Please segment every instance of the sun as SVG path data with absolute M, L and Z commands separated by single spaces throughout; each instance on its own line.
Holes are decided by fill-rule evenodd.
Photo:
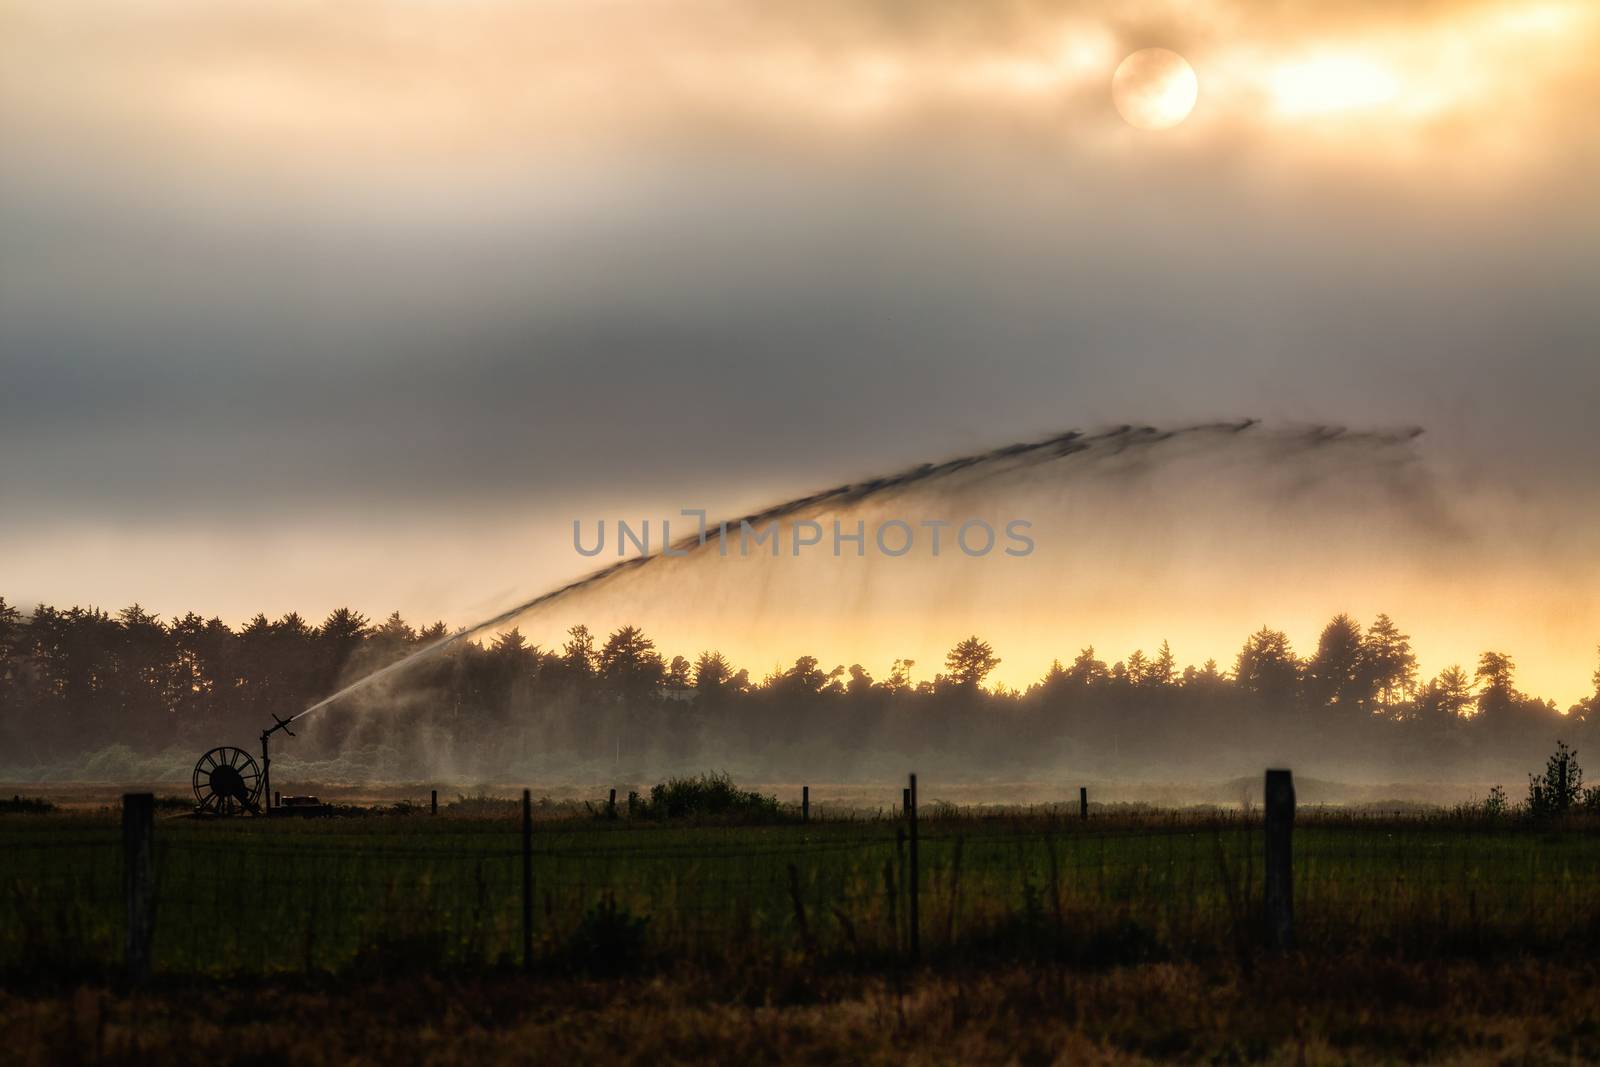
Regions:
M 1198 95 L 1198 81 L 1194 70 L 1181 55 L 1163 48 L 1145 48 L 1130 54 L 1119 64 L 1112 78 L 1112 97 L 1119 112 L 1130 125 L 1149 130 L 1169 129 L 1184 121 L 1194 109 Z

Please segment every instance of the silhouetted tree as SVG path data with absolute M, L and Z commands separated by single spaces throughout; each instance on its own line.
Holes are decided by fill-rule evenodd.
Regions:
M 1141 686 L 1146 682 L 1149 664 L 1141 649 L 1135 649 L 1129 656 L 1123 671 L 1113 670 L 1114 675 L 1122 674 L 1129 683 L 1135 686 Z
M 1414 686 L 1416 674 L 1416 659 L 1411 649 L 1408 635 L 1401 633 L 1387 614 L 1380 614 L 1369 628 L 1361 646 L 1361 660 L 1364 673 L 1376 697 L 1379 708 L 1388 713 L 1397 700 L 1410 693 Z
M 581 624 L 571 627 L 568 631 L 569 638 L 563 647 L 562 661 L 565 668 L 572 677 L 579 679 L 586 678 L 595 672 L 597 664 L 597 657 L 593 645 L 593 638 L 587 626 Z
M 0 596 L 0 707 L 6 710 L 0 717 L 0 744 L 15 752 L 26 730 L 16 711 L 31 703 L 24 676 L 30 657 L 21 633 L 25 628 L 19 611 Z
M 465 773 L 500 774 L 531 753 L 570 754 L 578 760 L 655 750 L 674 760 L 687 759 L 713 737 L 732 754 L 796 771 L 813 767 L 819 752 L 958 753 L 963 766 L 989 768 L 1071 752 L 1074 758 L 1111 761 L 1134 750 L 1153 766 L 1192 760 L 1197 738 L 1216 737 L 1335 759 L 1390 758 L 1409 765 L 1545 752 L 1558 736 L 1584 738 L 1600 729 L 1600 694 L 1580 700 L 1566 719 L 1550 703 L 1517 692 L 1511 656 L 1489 652 L 1478 662 L 1479 687 L 1454 666 L 1417 688 L 1408 638 L 1381 616 L 1364 636 L 1343 616 L 1330 624 L 1303 674 L 1285 635 L 1265 627 L 1247 639 L 1230 676 L 1212 661 L 1179 669 L 1166 641 L 1154 657 L 1138 652 L 1111 670 L 1086 647 L 1067 667 L 1058 659 L 1024 697 L 1001 686 L 983 692 L 997 659 L 988 644 L 971 637 L 952 650 L 937 681 L 912 682 L 912 661 L 899 658 L 880 684 L 858 663 L 825 671 L 813 655 L 776 668 L 760 688 L 716 651 L 668 663 L 635 626 L 616 630 L 597 654 L 588 629 L 574 625 L 561 651 L 547 656 L 515 630 L 452 641 L 365 694 L 364 703 L 393 701 L 380 733 L 385 754 L 409 745 L 426 762 L 444 745 Z M 112 615 L 93 607 L 37 607 L 26 621 L 0 599 L 0 765 L 41 764 L 115 743 L 152 751 L 170 746 L 249 742 L 273 714 L 297 713 L 339 683 L 450 636 L 442 622 L 417 633 L 396 613 L 375 628 L 353 610 L 341 609 L 315 628 L 292 611 L 273 622 L 258 614 L 236 632 L 218 619 L 183 613 L 167 624 L 136 604 Z M 354 727 L 360 717 L 331 714 L 295 742 L 300 754 L 337 751 L 344 742 L 367 744 L 380 735 Z M 1388 710 L 1389 714 L 1348 716 L 1336 729 L 1311 716 L 1291 726 L 1261 711 L 1309 703 Z M 660 699 L 662 688 L 692 682 L 701 694 L 692 709 Z M 1360 639 L 1352 667 L 1352 635 Z
M 1176 661 L 1168 641 L 1164 639 L 1156 656 L 1151 662 L 1144 675 L 1144 680 L 1146 684 L 1162 687 L 1172 686 L 1177 679 Z
M 897 659 L 893 661 L 890 676 L 883 684 L 884 688 L 893 694 L 911 691 L 910 670 L 915 664 L 915 660 L 907 659 Z
M 1590 677 L 1595 690 L 1590 696 L 1579 701 L 1570 712 L 1576 722 L 1586 724 L 1592 728 L 1600 728 L 1600 666 Z M 1600 653 L 1599 647 L 1596 653 Z
M 946 668 L 953 683 L 963 688 L 976 688 L 993 669 L 1001 662 L 990 645 L 974 635 L 959 642 L 946 656 Z
M 1449 666 L 1420 689 L 1415 702 L 1416 716 L 1421 721 L 1435 723 L 1457 723 L 1464 717 L 1473 700 L 1471 680 L 1459 666 Z
M 1228 681 L 1220 671 L 1215 659 L 1208 658 L 1198 670 L 1191 665 L 1185 668 L 1182 674 L 1182 683 L 1185 690 L 1198 693 L 1210 690 L 1218 690 L 1224 687 Z
M 233 635 L 219 619 L 204 620 L 197 614 L 189 612 L 168 627 L 172 648 L 169 660 L 171 713 L 181 726 L 179 734 L 190 735 L 197 729 L 211 724 L 217 716 L 219 697 L 225 700 L 231 695 L 229 657 L 233 644 Z
M 657 653 L 653 642 L 636 627 L 624 626 L 611 634 L 598 655 L 599 674 L 603 682 L 616 694 L 627 697 L 637 697 L 655 693 L 662 684 L 665 671 L 661 656 Z
M 1345 709 L 1361 709 L 1370 693 L 1363 669 L 1363 639 L 1360 625 L 1347 614 L 1341 613 L 1333 618 L 1321 632 L 1316 650 L 1305 666 L 1307 699 L 1316 706 L 1338 706 Z
M 395 611 L 390 614 L 383 623 L 374 629 L 368 643 L 372 659 L 385 664 L 408 654 L 417 643 L 418 637 L 412 627 L 404 621 L 399 612 Z
M 316 646 L 319 653 L 318 690 L 329 694 L 339 688 L 347 666 L 372 631 L 365 615 L 342 606 L 330 613 L 316 633 Z M 294 632 L 289 631 L 290 617 L 280 621 L 279 632 L 283 637 L 298 637 L 298 616 L 293 616 Z
M 852 664 L 849 669 L 849 680 L 846 685 L 846 689 L 849 695 L 858 697 L 863 696 L 871 690 L 874 684 L 871 675 L 859 664 Z
M 828 681 L 828 675 L 823 672 L 816 657 L 807 655 L 798 658 L 792 667 L 784 671 L 776 678 L 772 688 L 787 694 L 814 694 L 821 691 Z
M 1054 659 L 1039 683 L 1040 689 L 1047 693 L 1059 692 L 1070 680 L 1066 670 L 1059 659 Z
M 521 633 L 519 628 L 514 628 L 497 636 L 491 646 L 491 654 L 509 660 L 515 661 L 523 659 L 529 649 L 526 639 Z
M 1091 645 L 1081 650 L 1067 671 L 1067 677 L 1075 684 L 1086 687 L 1090 687 L 1108 680 L 1109 672 L 1105 663 L 1095 657 L 1095 648 Z
M 1274 704 L 1286 704 L 1293 701 L 1297 693 L 1300 671 L 1300 663 L 1293 653 L 1288 637 L 1283 632 L 1264 627 L 1249 637 L 1237 657 L 1234 674 L 1240 688 Z
M 704 692 L 716 692 L 725 687 L 732 675 L 732 668 L 720 652 L 705 651 L 700 654 L 694 665 L 694 686 Z
M 1517 697 L 1513 682 L 1515 664 L 1511 656 L 1504 653 L 1489 651 L 1481 654 L 1475 676 L 1482 685 L 1478 698 L 1480 714 L 1493 715 L 1506 712 Z

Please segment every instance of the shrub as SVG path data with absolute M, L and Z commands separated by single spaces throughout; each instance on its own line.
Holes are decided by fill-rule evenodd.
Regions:
M 1508 797 L 1504 788 L 1498 784 L 1492 787 L 1481 808 L 1483 815 L 1490 818 L 1499 818 L 1505 816 L 1509 809 Z
M 647 801 L 636 806 L 630 793 L 630 814 L 637 813 L 651 818 L 666 819 L 691 817 L 732 818 L 747 820 L 776 820 L 781 812 L 776 797 L 738 789 L 726 773 L 709 773 L 694 777 L 671 778 L 652 787 Z
M 441 805 L 441 812 L 452 816 L 474 818 L 502 818 L 519 816 L 521 811 L 521 799 L 490 796 L 483 792 L 473 795 L 459 794 L 455 800 Z
M 1529 813 L 1535 816 L 1549 816 L 1564 813 L 1574 808 L 1585 795 L 1582 785 L 1582 770 L 1578 763 L 1576 751 L 1570 750 L 1564 742 L 1558 741 L 1557 749 L 1549 758 L 1543 775 L 1529 775 Z
M 570 968 L 598 975 L 613 975 L 632 970 L 642 961 L 646 945 L 648 918 L 634 915 L 626 908 L 618 905 L 613 893 L 607 892 L 587 910 L 570 936 L 562 946 L 558 959 Z

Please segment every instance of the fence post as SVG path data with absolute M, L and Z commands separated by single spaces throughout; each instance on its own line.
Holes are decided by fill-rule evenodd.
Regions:
M 795 864 L 789 863 L 788 868 L 790 894 L 802 948 L 808 958 L 814 954 L 814 946 L 809 929 L 804 906 L 799 873 Z
M 809 786 L 805 784 L 802 788 L 802 823 L 809 823 Z
M 532 842 L 532 816 L 531 791 L 524 788 L 522 802 L 522 941 L 523 966 L 525 970 L 531 969 L 533 960 L 532 915 L 533 911 Z
M 1080 820 L 1086 821 L 1088 817 L 1087 787 L 1080 786 L 1079 804 L 1080 812 Z
M 430 815 L 437 815 L 438 811 L 438 796 L 437 789 L 432 789 L 430 799 Z
M 1294 943 L 1293 918 L 1292 838 L 1295 809 L 1295 795 L 1291 770 L 1270 768 L 1266 773 L 1264 793 L 1265 815 L 1265 875 L 1264 898 L 1267 948 L 1275 953 L 1292 950 Z
M 920 957 L 919 888 L 919 846 L 917 800 L 917 776 L 913 772 L 909 777 L 909 786 L 907 790 L 909 833 L 908 908 L 910 949 L 913 960 Z
M 137 793 L 123 795 L 124 890 L 126 913 L 125 963 L 128 979 L 136 985 L 148 982 L 151 971 L 151 948 L 154 924 L 155 894 L 153 843 L 154 794 Z

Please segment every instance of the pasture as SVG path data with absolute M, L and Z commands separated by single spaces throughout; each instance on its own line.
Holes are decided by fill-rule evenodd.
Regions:
M 1156 961 L 1250 966 L 1261 954 L 1263 834 L 1259 817 L 1213 812 L 1096 814 L 1045 808 L 982 814 L 950 808 L 919 813 L 915 863 L 906 819 L 890 817 L 801 821 L 789 812 L 758 825 L 567 814 L 533 820 L 525 869 L 523 824 L 516 803 L 476 803 L 351 817 L 207 820 L 158 815 L 155 823 L 153 971 L 167 978 L 531 971 L 617 975 L 691 963 L 711 970 L 794 965 L 820 972 L 896 973 L 909 967 L 1046 962 L 1087 967 Z M 1292 839 L 1295 947 L 1309 958 L 1363 955 L 1399 960 L 1587 955 L 1600 943 L 1600 837 L 1589 824 L 1439 815 L 1364 816 L 1302 810 Z M 125 934 L 121 815 L 105 812 L 0 816 L 0 971 L 11 977 L 113 978 L 121 967 Z

